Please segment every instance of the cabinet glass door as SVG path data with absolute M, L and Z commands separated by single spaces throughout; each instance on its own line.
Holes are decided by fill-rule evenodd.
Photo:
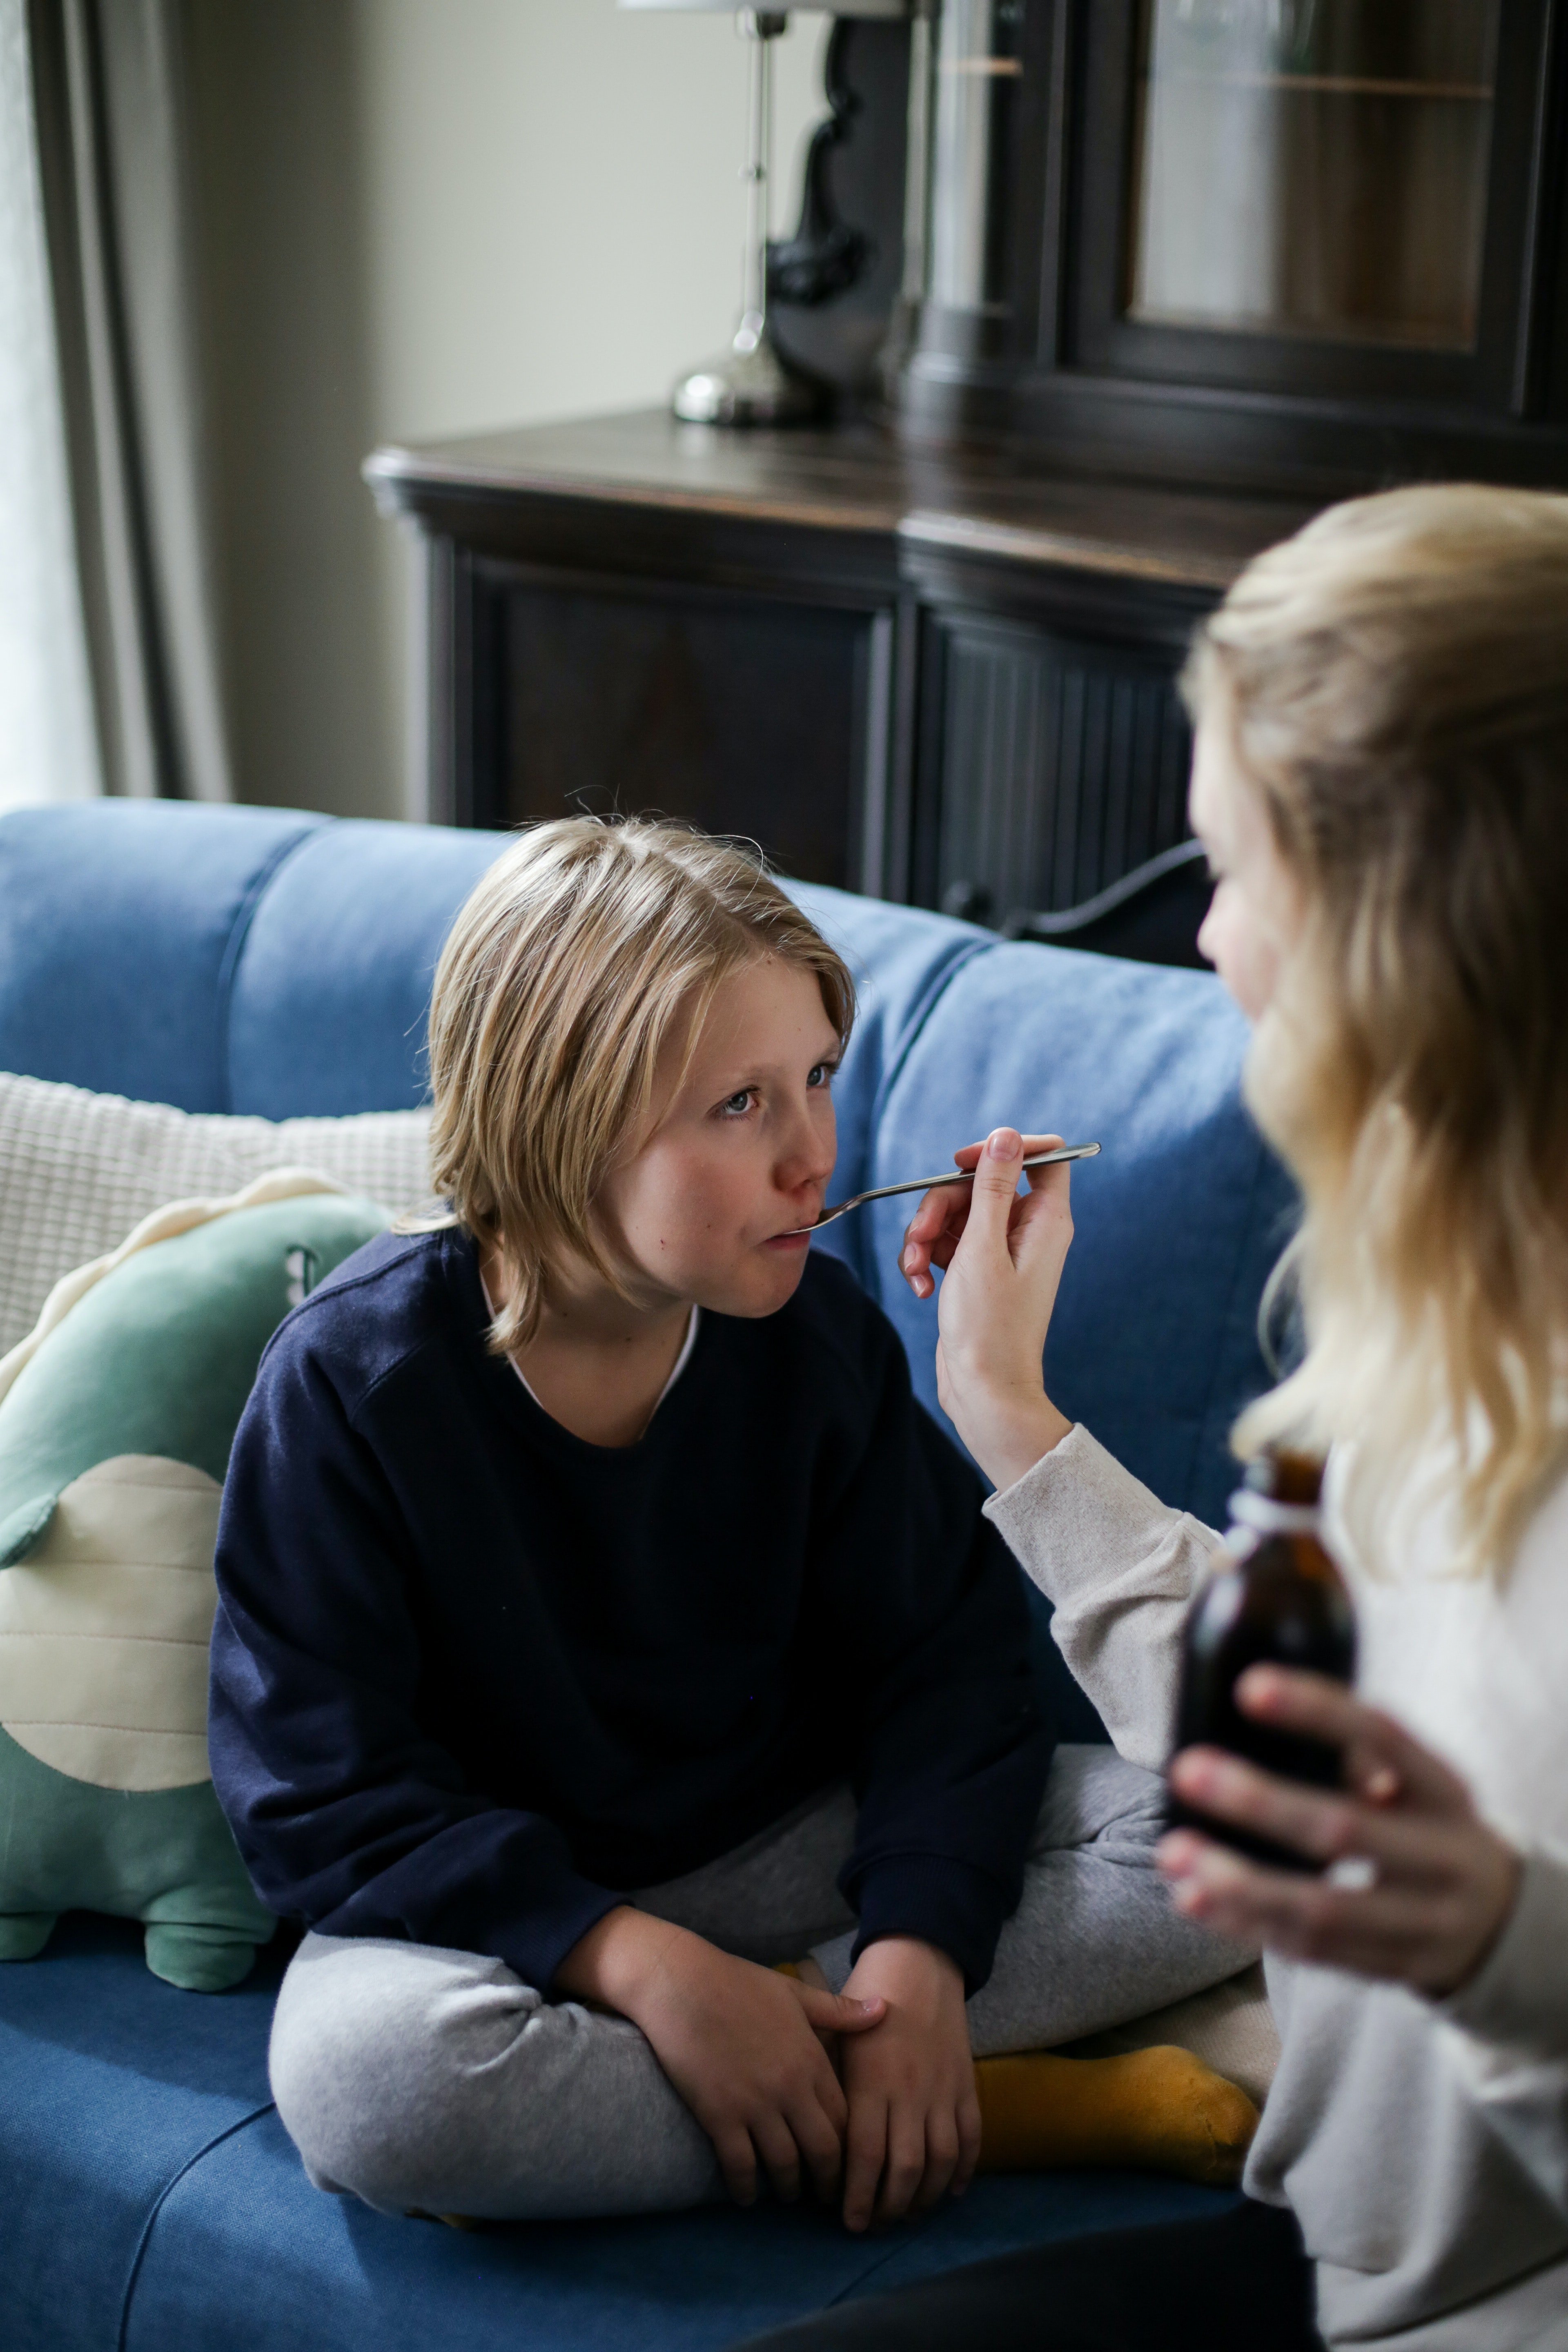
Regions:
M 941 16 L 936 53 L 930 299 L 946 310 L 1005 315 L 1012 296 L 1012 233 L 1017 210 L 1017 117 L 1025 69 L 1022 49 L 1023 0 L 948 0 Z
M 1494 115 L 1500 0 L 1141 0 L 1124 316 L 1140 324 L 1468 353 L 1478 348 Z

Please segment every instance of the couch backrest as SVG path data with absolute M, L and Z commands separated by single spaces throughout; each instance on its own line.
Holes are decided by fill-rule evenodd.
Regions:
M 1215 1517 L 1233 1476 L 1223 1440 L 1236 1409 L 1266 1378 L 1253 1331 L 1259 1290 L 1284 1236 L 1289 1192 L 1239 1103 L 1244 1025 L 1212 977 L 1019 944 L 931 914 L 803 885 L 796 895 L 853 964 L 864 1007 L 837 1091 L 841 1134 L 836 1194 L 942 1168 L 954 1147 L 1003 1119 L 1046 1125 L 1106 1150 L 1074 1176 L 1075 1239 L 1048 1355 L 1053 1392 L 1166 1498 Z M 453 914 L 505 836 L 255 810 L 110 801 L 0 817 L 0 1067 L 184 1108 L 284 1117 L 408 1108 L 424 1098 L 424 1022 L 434 966 Z M 896 1273 L 897 1241 L 910 1203 L 892 1202 L 847 1220 L 823 1237 L 878 1297 L 906 1339 L 917 1387 L 934 1410 L 934 1310 L 915 1306 Z

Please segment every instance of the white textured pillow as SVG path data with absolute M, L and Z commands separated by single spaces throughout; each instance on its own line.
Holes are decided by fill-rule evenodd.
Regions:
M 397 1215 L 428 1202 L 428 1114 L 423 1110 L 272 1121 L 261 1118 L 196 1114 L 0 1072 L 0 1357 L 29 1333 L 55 1284 L 65 1275 L 116 1248 L 151 1213 L 189 1196 L 235 1193 L 261 1173 L 287 1163 L 319 1172 L 352 1193 L 374 1200 Z

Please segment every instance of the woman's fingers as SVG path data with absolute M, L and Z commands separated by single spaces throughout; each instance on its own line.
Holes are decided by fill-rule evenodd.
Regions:
M 1180 1910 L 1219 1933 L 1243 1943 L 1261 1944 L 1289 1958 L 1343 1967 L 1369 1975 L 1404 1976 L 1409 1951 L 1430 1934 L 1430 1899 L 1404 1891 L 1342 1887 L 1329 1881 L 1268 1870 L 1192 1832 L 1181 1832 L 1186 1850 L 1173 1897 Z M 1177 1839 L 1174 1835 L 1161 1846 L 1161 1868 L 1169 1871 Z
M 1184 1914 L 1237 1942 L 1259 1944 L 1291 1958 L 1343 1969 L 1374 1979 L 1404 1982 L 1432 1998 L 1447 1997 L 1469 1979 L 1506 1917 L 1517 1887 L 1517 1872 L 1501 1871 L 1496 1890 L 1471 1885 L 1453 1878 L 1438 1891 L 1394 1885 L 1363 1888 L 1263 1870 L 1221 1847 L 1196 1838 L 1173 1896 Z M 1496 1842 L 1505 1866 L 1510 1852 Z
M 1461 1779 L 1389 1716 L 1361 1702 L 1342 1685 L 1324 1677 L 1271 1665 L 1253 1666 L 1237 1680 L 1236 1696 L 1242 1711 L 1258 1720 L 1303 1733 L 1346 1750 L 1352 1785 L 1382 1804 L 1395 1793 L 1442 1809 L 1470 1809 L 1468 1794 Z
M 964 1236 L 972 1250 L 976 1247 L 993 1258 L 1008 1255 L 1007 1244 L 1024 1150 L 1022 1138 L 1015 1129 L 999 1128 L 991 1134 L 976 1164 Z
M 1244 1760 L 1215 1748 L 1199 1748 L 1182 1752 L 1171 1765 L 1170 1780 L 1176 1794 L 1197 1811 L 1300 1851 L 1305 1857 L 1325 1864 L 1361 1850 L 1357 1836 L 1361 1811 L 1351 1798 L 1324 1792 L 1262 1772 Z
M 1239 1758 L 1209 1748 L 1187 1750 L 1171 1765 L 1172 1786 L 1197 1811 L 1262 1835 L 1330 1869 L 1325 1879 L 1264 1870 L 1206 1837 L 1182 1830 L 1163 1840 L 1157 1859 L 1180 1909 L 1218 1931 L 1303 1958 L 1406 1982 L 1431 1996 L 1443 1996 L 1468 1981 L 1496 1940 L 1516 1901 L 1522 1865 L 1515 1850 L 1479 1816 L 1463 1782 L 1400 1726 L 1319 1678 L 1271 1669 L 1254 1669 L 1237 1684 L 1249 1713 L 1343 1744 L 1349 1763 L 1347 1789 L 1330 1792 L 1268 1775 Z
M 1445 1816 L 1366 1806 L 1353 1792 L 1326 1791 L 1271 1776 L 1218 1749 L 1189 1749 L 1173 1762 L 1170 1779 L 1178 1794 L 1204 1813 L 1257 1832 L 1325 1866 L 1345 1860 L 1365 1860 L 1375 1865 L 1380 1876 L 1436 1887 L 1451 1880 L 1455 1842 L 1451 1822 Z
M 900 1269 L 918 1298 L 928 1298 L 935 1289 L 931 1268 L 947 1269 L 969 1223 L 973 1188 L 940 1185 L 926 1193 L 906 1228 L 900 1261 Z M 1019 1137 L 1018 1158 L 1059 1147 L 1062 1138 L 1051 1135 Z M 988 1153 L 989 1140 L 964 1147 L 953 1154 L 956 1165 L 973 1171 Z M 1058 1175 L 1052 1169 L 1027 1171 L 1031 1196 Z M 1028 1202 L 1016 1201 L 1016 1172 L 1006 1192 L 1021 1215 Z M 1016 1134 L 1014 1130 L 1002 1129 L 998 1136 Z
M 945 1270 L 963 1234 L 969 1210 L 968 1187 L 940 1186 L 926 1193 L 906 1230 L 900 1260 L 900 1269 L 918 1298 L 929 1298 L 935 1287 L 931 1274 L 933 1265 Z

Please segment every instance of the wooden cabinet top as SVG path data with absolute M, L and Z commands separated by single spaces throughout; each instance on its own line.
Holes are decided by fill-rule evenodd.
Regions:
M 1295 530 L 1312 509 L 1299 503 L 1047 476 L 997 453 L 924 454 L 863 423 L 786 431 L 743 431 L 680 425 L 660 409 L 376 450 L 364 471 L 384 512 L 410 515 L 427 530 L 498 551 L 531 509 L 578 508 L 584 524 L 605 522 L 606 511 L 718 527 L 765 526 L 876 541 L 908 553 L 1083 572 L 1192 591 L 1223 592 L 1252 555 Z

